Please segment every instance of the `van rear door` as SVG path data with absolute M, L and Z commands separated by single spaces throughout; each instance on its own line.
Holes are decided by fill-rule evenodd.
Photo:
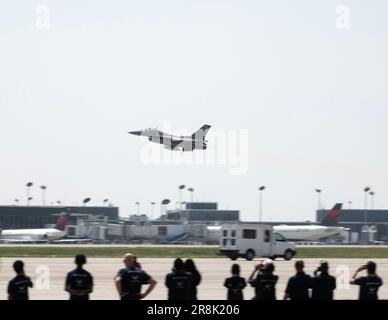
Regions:
M 222 230 L 221 228 L 220 248 L 223 250 L 236 250 L 237 244 L 237 225 L 235 224 L 230 224 L 226 225 L 223 225 Z

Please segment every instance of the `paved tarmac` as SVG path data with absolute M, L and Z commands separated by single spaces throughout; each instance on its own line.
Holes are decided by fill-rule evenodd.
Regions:
M 27 273 L 33 280 L 35 287 L 30 292 L 30 298 L 40 300 L 57 300 L 68 299 L 68 295 L 64 290 L 64 280 L 67 272 L 73 268 L 73 259 L 65 258 L 24 258 Z M 194 259 L 202 275 L 203 279 L 198 289 L 200 299 L 216 300 L 226 298 L 226 290 L 223 286 L 224 279 L 229 276 L 231 266 L 234 262 L 227 259 L 221 258 L 217 259 Z M 91 298 L 95 300 L 113 300 L 118 299 L 113 280 L 114 276 L 122 266 L 122 258 L 90 258 L 85 268 L 94 275 L 95 285 Z M 331 273 L 337 277 L 337 289 L 335 293 L 335 299 L 358 299 L 358 287 L 348 285 L 349 278 L 357 268 L 366 261 L 358 259 L 329 259 Z M 143 269 L 158 281 L 156 288 L 147 298 L 153 300 L 166 300 L 167 292 L 164 282 L 165 276 L 172 268 L 173 258 L 144 258 L 139 261 L 142 265 Z M 278 258 L 275 263 L 276 267 L 275 274 L 279 275 L 279 281 L 277 287 L 277 298 L 282 300 L 284 291 L 288 278 L 294 274 L 294 260 L 288 262 Z M 6 299 L 6 289 L 8 280 L 14 276 L 12 268 L 13 258 L 0 258 L 0 300 Z M 388 299 L 388 259 L 374 259 L 378 264 L 378 273 L 386 283 L 380 288 L 379 295 L 380 299 Z M 248 262 L 239 258 L 237 262 L 241 265 L 242 276 L 248 278 L 258 260 Z M 311 274 L 321 259 L 305 259 L 306 272 Z M 251 299 L 253 295 L 253 288 L 247 287 L 244 292 L 245 299 Z

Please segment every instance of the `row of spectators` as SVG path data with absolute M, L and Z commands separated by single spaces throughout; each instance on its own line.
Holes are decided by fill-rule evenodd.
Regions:
M 329 273 L 329 262 L 322 261 L 312 277 L 304 272 L 304 260 L 297 260 L 295 264 L 296 274 L 289 278 L 285 291 L 283 299 L 298 300 L 333 300 L 336 284 L 336 278 Z M 227 300 L 244 300 L 243 291 L 249 283 L 255 290 L 254 300 L 276 300 L 276 287 L 279 277 L 275 274 L 275 264 L 273 260 L 267 259 L 256 265 L 248 280 L 240 276 L 240 266 L 236 263 L 231 266 L 231 276 L 225 279 L 224 285 L 227 289 Z M 125 267 L 119 270 L 114 280 L 118 295 L 121 300 L 141 300 L 148 296 L 156 286 L 157 281 L 144 271 L 134 255 L 129 253 L 123 259 Z M 165 276 L 165 286 L 168 288 L 168 300 L 197 300 L 197 288 L 201 281 L 201 275 L 192 259 L 183 260 L 179 258 L 174 261 L 172 271 Z M 93 276 L 82 267 L 86 264 L 86 257 L 78 254 L 75 258 L 76 268 L 68 273 L 65 282 L 65 289 L 69 294 L 70 300 L 88 300 L 93 290 Z M 376 263 L 369 261 L 368 263 L 358 268 L 349 283 L 360 286 L 359 300 L 378 300 L 378 288 L 384 283 L 376 272 Z M 24 273 L 24 263 L 18 259 L 13 266 L 17 276 L 8 283 L 8 300 L 28 300 L 28 289 L 33 287 L 32 280 Z M 366 269 L 367 275 L 358 277 L 358 273 Z M 142 293 L 142 285 L 148 285 L 146 290 Z

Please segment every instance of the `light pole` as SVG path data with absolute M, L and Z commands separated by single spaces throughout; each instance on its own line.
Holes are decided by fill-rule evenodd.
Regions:
M 318 210 L 321 210 L 322 208 L 321 200 L 321 196 L 322 190 L 320 189 L 315 189 L 316 193 L 317 191 L 318 205 Z
M 141 214 L 140 213 L 140 202 L 135 202 L 135 203 L 137 207 L 137 215 Z
M 352 209 L 352 201 L 348 201 L 348 205 L 349 209 Z
M 191 198 L 191 200 L 189 201 L 194 202 L 194 188 L 190 187 L 192 188 L 188 188 L 188 190 L 191 194 L 190 200 Z
M 153 219 L 154 213 L 154 207 L 156 203 L 155 202 L 152 202 L 150 203 L 151 207 L 151 221 Z
M 167 206 L 170 202 L 170 200 L 168 199 L 164 199 L 163 201 L 162 199 L 161 206 L 161 211 L 160 216 L 164 215 L 163 214 L 163 207 L 165 207 L 165 213 L 167 213 Z
M 182 209 L 182 190 L 185 189 L 186 186 L 185 185 L 181 185 L 178 187 L 179 191 L 179 209 Z
M 29 205 L 29 203 L 32 198 L 30 196 L 30 189 L 33 185 L 33 182 L 29 182 L 26 184 L 27 190 L 27 205 Z
M 369 194 L 371 197 L 371 208 L 373 211 L 374 207 L 374 200 L 375 192 L 374 191 L 370 191 Z
M 262 186 L 258 188 L 259 192 L 259 220 L 261 223 L 262 219 L 262 212 L 263 210 L 262 211 L 263 205 L 262 207 L 263 199 L 263 195 L 262 197 L 263 191 L 264 191 L 266 187 L 264 186 Z
M 40 186 L 40 187 L 42 190 L 42 205 L 45 206 L 46 204 L 46 199 L 45 194 L 47 187 L 48 186 Z
M 87 197 L 89 198 L 85 198 L 83 201 L 83 206 L 87 205 L 85 204 L 91 201 L 91 198 Z
M 19 199 L 14 199 L 15 205 L 18 205 L 19 203 Z
M 368 201 L 367 203 L 368 197 L 368 192 L 370 191 L 370 187 L 366 187 L 365 189 L 364 187 L 364 224 L 366 228 L 367 224 L 367 209 Z

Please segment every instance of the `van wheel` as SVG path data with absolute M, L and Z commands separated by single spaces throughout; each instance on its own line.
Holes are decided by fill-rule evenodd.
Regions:
M 229 258 L 233 261 L 237 260 L 238 259 L 238 255 L 230 255 Z
M 275 261 L 276 257 L 277 256 L 271 256 L 268 258 L 272 260 Z
M 245 255 L 246 260 L 249 261 L 253 260 L 253 259 L 255 255 L 254 251 L 251 249 L 247 250 L 247 251 Z
M 288 261 L 292 259 L 294 254 L 293 254 L 292 250 L 287 249 L 285 252 L 284 257 L 285 260 Z

